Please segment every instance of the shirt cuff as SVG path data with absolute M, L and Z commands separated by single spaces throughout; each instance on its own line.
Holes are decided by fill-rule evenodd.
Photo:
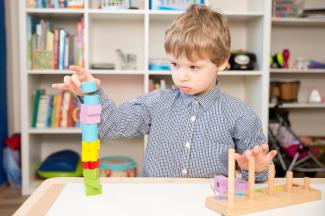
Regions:
M 102 89 L 100 88 L 94 92 L 87 94 L 90 95 L 99 95 L 101 99 L 103 97 L 104 93 Z M 76 99 L 78 103 L 78 104 L 82 104 L 83 102 L 83 96 L 78 96 L 77 94 Z

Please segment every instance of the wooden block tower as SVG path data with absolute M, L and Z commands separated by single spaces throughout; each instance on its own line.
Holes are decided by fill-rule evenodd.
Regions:
M 235 178 L 235 153 L 234 149 L 229 149 L 228 156 L 228 196 L 226 200 L 221 196 L 207 197 L 206 202 L 206 207 L 223 215 L 237 215 L 255 212 L 297 204 L 321 199 L 321 191 L 310 187 L 309 177 L 304 179 L 304 185 L 295 184 L 292 180 L 292 172 L 288 171 L 287 175 L 286 184 L 282 185 L 274 186 L 275 169 L 273 164 L 269 164 L 269 172 L 267 188 L 255 189 L 255 162 L 253 157 L 249 159 L 248 182 L 248 187 L 247 196 L 235 196 L 235 190 L 234 186 Z
M 99 179 L 100 174 L 99 169 L 99 159 L 100 141 L 98 137 L 98 124 L 100 121 L 101 108 L 98 95 L 89 95 L 97 90 L 96 82 L 81 82 L 81 90 L 84 95 L 83 99 L 83 103 L 80 108 L 80 120 L 82 131 L 82 166 L 83 170 L 84 182 L 86 189 L 86 196 L 101 194 L 102 192 L 102 186 Z

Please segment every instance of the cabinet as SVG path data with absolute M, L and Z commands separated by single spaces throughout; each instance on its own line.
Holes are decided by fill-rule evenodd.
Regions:
M 84 67 L 102 81 L 102 88 L 115 102 L 120 103 L 130 100 L 149 91 L 149 79 L 158 80 L 162 78 L 166 80 L 166 87 L 172 87 L 172 81 L 169 71 L 149 71 L 148 66 L 150 59 L 159 58 L 166 58 L 164 51 L 164 32 L 173 19 L 183 12 L 176 11 L 153 11 L 149 9 L 149 1 L 140 0 L 134 1 L 139 10 L 104 10 L 96 9 L 93 1 L 85 0 L 84 9 L 43 9 L 27 8 L 27 1 L 20 1 L 20 57 L 22 120 L 22 147 L 23 193 L 30 194 L 40 182 L 36 178 L 35 172 L 41 161 L 54 151 L 68 148 L 80 152 L 81 130 L 77 128 L 49 128 L 39 129 L 30 127 L 33 109 L 33 95 L 36 89 L 43 88 L 49 93 L 55 93 L 50 84 L 62 81 L 63 76 L 72 72 L 65 70 L 33 70 L 28 68 L 27 55 L 27 47 L 28 16 L 34 16 L 50 19 L 55 26 L 63 27 L 75 33 L 75 24 L 82 16 L 84 20 Z M 218 73 L 222 91 L 244 100 L 260 117 L 263 124 L 264 131 L 266 131 L 268 118 L 269 58 L 271 15 L 271 1 L 249 0 L 234 1 L 210 0 L 205 3 L 223 12 L 228 19 L 232 38 L 232 50 L 242 49 L 253 52 L 257 55 L 257 63 L 254 71 L 226 71 Z M 146 137 L 136 137 L 138 138 L 103 141 L 100 155 L 125 155 L 134 158 L 140 171 L 143 164 L 143 159 Z M 137 55 L 136 70 L 132 69 L 122 70 L 115 49 L 121 49 L 126 53 Z M 103 70 L 93 69 L 92 65 L 98 63 L 115 63 L 115 70 Z

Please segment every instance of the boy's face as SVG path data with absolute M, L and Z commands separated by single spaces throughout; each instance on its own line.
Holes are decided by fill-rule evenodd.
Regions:
M 181 55 L 177 58 L 172 54 L 169 55 L 170 60 L 172 77 L 174 83 L 176 87 L 177 87 L 183 92 L 190 95 L 200 95 L 205 93 L 211 90 L 216 84 L 217 74 L 218 68 L 215 64 L 211 62 L 209 58 L 196 58 L 196 60 L 192 62 L 185 55 Z M 219 66 L 219 70 L 221 69 Z

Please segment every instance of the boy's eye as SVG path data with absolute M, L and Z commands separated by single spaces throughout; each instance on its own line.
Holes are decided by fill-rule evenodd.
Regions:
M 190 69 L 193 70 L 197 70 L 200 69 L 196 66 L 190 66 Z
M 177 65 L 177 63 L 172 62 L 170 63 L 172 67 L 176 67 Z

